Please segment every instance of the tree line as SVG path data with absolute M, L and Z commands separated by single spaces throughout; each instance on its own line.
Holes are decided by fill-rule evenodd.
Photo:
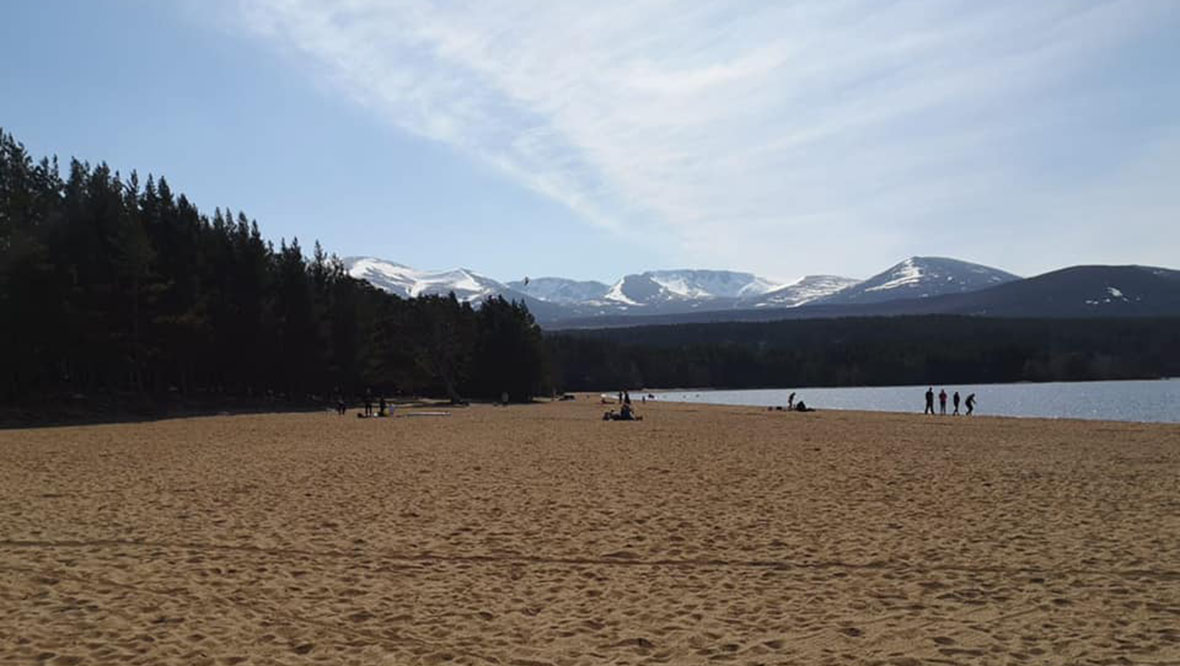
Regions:
M 308 401 L 354 396 L 367 389 L 454 398 L 497 398 L 506 392 L 512 400 L 526 400 L 547 387 L 546 357 L 540 329 L 524 305 L 494 298 L 475 308 L 451 296 L 402 299 L 348 276 L 341 262 L 315 244 L 309 255 L 295 238 L 273 245 L 244 213 L 218 208 L 209 216 L 172 189 L 164 177 L 121 176 L 104 163 L 94 166 L 72 159 L 63 175 L 56 158 L 35 161 L 14 137 L 0 129 L 0 366 L 0 399 L 9 404 L 58 398 L 119 394 L 165 395 Z
M 797 320 L 753 323 L 717 323 L 569 331 L 550 334 L 547 339 L 557 383 L 569 390 L 596 390 L 613 387 L 756 388 L 985 383 L 1134 379 L 1180 376 L 1180 318 L 1103 319 L 1006 319 L 940 315 Z

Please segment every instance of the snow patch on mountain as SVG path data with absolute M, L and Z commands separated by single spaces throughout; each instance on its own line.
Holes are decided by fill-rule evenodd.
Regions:
M 348 257 L 343 260 L 347 273 L 353 277 L 365 280 L 383 290 L 405 298 L 414 298 L 426 295 L 446 295 L 453 292 L 460 301 L 477 302 L 487 297 L 509 291 L 506 286 L 494 280 L 462 268 L 440 271 L 427 271 L 415 269 L 401 264 L 371 257 Z
M 791 283 L 765 293 L 754 304 L 755 308 L 776 307 L 796 307 L 819 300 L 832 295 L 859 283 L 857 279 L 828 275 L 814 275 L 803 277 Z
M 676 296 L 687 299 L 696 298 L 711 298 L 716 296 L 711 293 L 698 286 L 692 284 L 681 276 L 676 276 L 661 278 L 653 276 L 652 281 L 659 285 L 670 294 Z
M 507 286 L 519 292 L 540 300 L 558 304 L 601 304 L 611 286 L 595 281 L 579 281 L 556 277 L 541 277 L 517 281 L 508 282 Z
M 749 273 L 712 270 L 660 270 L 641 274 L 665 289 L 669 294 L 677 297 L 691 299 L 741 298 L 760 295 L 781 286 Z
M 891 290 L 908 285 L 913 285 L 920 282 L 924 274 L 913 257 L 890 269 L 889 274 L 890 279 L 882 283 L 864 288 L 866 292 Z M 953 280 L 952 276 L 946 277 Z
M 624 290 L 626 279 L 623 279 L 612 285 L 607 293 L 604 297 L 606 300 L 630 306 L 637 306 L 642 304 L 627 296 Z
M 752 274 L 729 271 L 707 270 L 659 270 L 626 275 L 610 287 L 604 296 L 604 300 L 632 307 L 687 307 L 696 308 L 707 303 L 718 304 L 762 295 L 777 288 L 778 284 Z

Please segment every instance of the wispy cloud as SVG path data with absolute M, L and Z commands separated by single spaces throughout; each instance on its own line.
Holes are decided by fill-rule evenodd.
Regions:
M 1120 104 L 1118 87 L 1093 89 L 1088 72 L 1162 22 L 1177 22 L 1178 6 L 1168 0 L 1004 2 L 838 0 L 788 3 L 639 0 L 623 3 L 545 2 L 392 2 L 385 0 L 252 0 L 237 6 L 237 15 L 249 30 L 305 59 L 335 86 L 403 130 L 448 144 L 579 213 L 584 219 L 631 237 L 675 244 L 686 262 L 744 267 L 783 277 L 817 266 L 856 271 L 908 253 L 949 251 L 945 226 L 1006 196 L 1001 212 L 1010 216 L 1046 201 L 1043 186 L 1067 191 L 1077 183 L 1044 181 L 1037 156 Z M 1175 164 L 1173 143 L 1138 135 L 1154 160 Z M 1002 264 L 1006 245 L 998 240 L 973 255 Z M 1057 123 L 1068 113 L 1076 122 Z

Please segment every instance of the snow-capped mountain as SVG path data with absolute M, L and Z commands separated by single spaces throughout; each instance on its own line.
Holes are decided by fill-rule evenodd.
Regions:
M 438 271 L 424 271 L 386 260 L 369 257 L 345 257 L 342 261 L 348 274 L 353 277 L 364 280 L 385 291 L 406 298 L 432 295 L 445 296 L 453 292 L 457 299 L 477 307 L 485 298 L 499 296 L 514 301 L 523 301 L 537 320 L 549 321 L 581 313 L 568 309 L 562 305 L 535 298 L 498 281 L 463 268 Z
M 520 281 L 507 282 L 507 286 L 519 292 L 546 302 L 571 305 L 576 304 L 595 304 L 602 301 L 610 289 L 609 285 L 595 281 L 579 281 L 556 277 L 543 277 Z
M 781 286 L 777 284 L 749 273 L 717 270 L 664 270 L 652 271 L 641 274 L 657 284 L 668 294 L 682 298 L 745 298 L 760 295 Z
M 817 301 L 824 304 L 859 304 L 874 303 L 898 299 L 925 298 L 947 294 L 971 292 L 1020 279 L 1019 276 L 986 266 L 944 257 L 919 257 L 915 256 L 901 262 L 883 272 Z
M 752 307 L 761 308 L 788 307 L 796 307 L 809 303 L 818 301 L 859 283 L 858 279 L 826 275 L 814 275 L 801 278 L 794 282 L 765 293 L 751 303 Z
M 627 275 L 611 286 L 603 298 L 622 307 L 653 307 L 673 305 L 688 305 L 696 308 L 708 302 L 717 303 L 755 298 L 775 289 L 780 285 L 749 273 L 714 270 L 661 270 Z
M 507 286 L 495 280 L 477 274 L 466 269 L 457 269 L 442 271 L 423 271 L 400 264 L 372 257 L 347 257 L 342 260 L 346 270 L 353 277 L 365 280 L 383 290 L 405 298 L 412 298 L 425 295 L 446 295 L 452 291 L 461 302 L 476 302 L 486 297 L 505 293 L 511 291 Z
M 348 257 L 343 260 L 347 273 L 404 298 L 454 293 L 459 300 L 476 304 L 485 298 L 498 295 L 511 299 L 524 299 L 538 319 L 625 314 L 657 314 L 755 307 L 792 307 L 814 300 L 856 281 L 832 276 L 812 276 L 784 285 L 749 273 L 717 270 L 660 270 L 626 275 L 612 285 L 594 281 L 579 281 L 556 277 L 544 277 L 503 283 L 467 269 L 426 271 L 374 257 Z
M 404 298 L 453 293 L 459 300 L 477 305 L 485 298 L 495 296 L 524 301 L 539 322 L 590 321 L 613 318 L 631 321 L 637 316 L 684 319 L 699 315 L 723 319 L 761 312 L 769 316 L 781 310 L 783 316 L 838 316 L 886 304 L 890 312 L 897 308 L 889 303 L 915 299 L 909 310 L 922 311 L 950 307 L 938 299 L 979 291 L 1020 280 L 1017 276 L 989 267 L 953 259 L 934 257 L 912 257 L 865 281 L 830 275 L 808 276 L 784 285 L 746 272 L 714 270 L 660 270 L 629 274 L 612 284 L 546 277 L 504 283 L 466 269 L 427 271 L 372 257 L 351 257 L 343 260 L 349 274 Z M 1156 275 L 1173 282 L 1176 273 Z M 1110 290 L 1105 297 L 1117 300 L 1119 296 Z

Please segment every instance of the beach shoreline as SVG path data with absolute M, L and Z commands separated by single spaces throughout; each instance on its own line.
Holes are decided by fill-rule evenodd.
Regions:
M 0 643 L 2 663 L 186 664 L 289 663 L 898 663 L 1055 663 L 1180 660 L 1180 519 L 1180 425 L 999 417 L 931 418 L 919 414 L 824 410 L 803 414 L 744 407 L 634 400 L 643 422 L 605 422 L 596 392 L 562 402 L 452 409 L 448 418 L 359 419 L 325 412 L 201 417 L 140 423 L 0 431 Z
M 658 398 L 669 401 L 722 405 L 740 405 L 785 408 L 791 395 L 813 408 L 896 413 L 922 413 L 924 392 L 928 389 L 947 392 L 946 414 L 955 412 L 954 395 L 958 394 L 962 399 L 958 414 L 966 415 L 966 398 L 977 395 L 975 414 L 1023 418 L 1074 419 L 1092 421 L 1115 421 L 1133 423 L 1161 423 L 1180 424 L 1180 384 L 1169 380 L 1119 380 L 1114 381 L 977 384 L 932 384 L 901 386 L 810 387 L 743 389 L 664 390 L 656 394 Z

